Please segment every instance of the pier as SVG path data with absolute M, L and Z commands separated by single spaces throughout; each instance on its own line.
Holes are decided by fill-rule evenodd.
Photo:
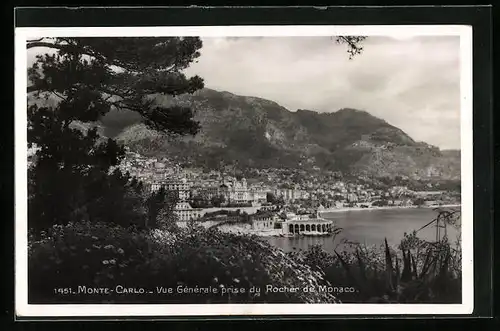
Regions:
M 283 223 L 283 233 L 293 235 L 297 234 L 312 235 L 325 235 L 329 233 L 333 230 L 333 221 L 319 218 L 317 219 L 305 219 L 289 220 Z

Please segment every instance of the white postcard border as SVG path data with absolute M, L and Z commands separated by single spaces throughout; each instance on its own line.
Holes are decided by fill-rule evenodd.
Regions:
M 399 25 L 319 26 L 310 25 L 306 26 L 229 26 L 149 27 L 78 27 L 56 28 L 15 28 L 15 307 L 16 315 L 20 317 L 52 317 L 91 316 L 95 317 L 118 316 L 224 316 L 247 315 L 387 315 L 413 314 L 420 315 L 463 314 L 472 314 L 474 299 L 473 264 L 473 204 L 472 77 L 472 27 L 460 25 Z M 389 36 L 399 38 L 415 36 L 460 36 L 461 68 L 461 113 L 462 239 L 462 304 L 456 304 L 207 304 L 203 305 L 181 304 L 114 305 L 104 304 L 75 305 L 71 304 L 57 305 L 38 305 L 28 304 L 27 207 L 27 100 L 26 96 L 27 78 L 27 60 L 26 41 L 31 38 L 65 36 L 103 36 L 114 37 L 171 36 L 234 37 L 265 36 L 338 36 L 340 35 Z

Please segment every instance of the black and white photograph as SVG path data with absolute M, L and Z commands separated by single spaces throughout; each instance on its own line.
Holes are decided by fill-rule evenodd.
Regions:
M 93 28 L 21 28 L 16 31 L 16 162 L 16 195 L 16 301 L 18 311 L 27 315 L 195 315 L 336 314 L 469 313 L 472 309 L 472 121 L 471 30 L 468 26 L 288 26 Z

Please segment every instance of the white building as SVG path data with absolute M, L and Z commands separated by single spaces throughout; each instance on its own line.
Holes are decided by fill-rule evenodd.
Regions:
M 354 193 L 349 193 L 347 196 L 347 200 L 350 202 L 357 202 L 358 200 L 358 196 Z
M 169 191 L 178 193 L 178 197 L 180 201 L 186 201 L 190 196 L 190 191 L 192 184 L 191 182 L 184 178 L 178 180 L 177 179 L 171 180 L 166 181 L 163 185 L 164 185 L 166 190 Z
M 333 230 L 334 226 L 333 221 L 320 218 L 304 218 L 300 219 L 288 220 L 282 224 L 283 233 L 289 235 L 299 235 L 303 234 L 308 235 L 324 235 L 328 234 Z
M 248 194 L 249 201 L 253 203 L 263 203 L 267 201 L 267 192 L 264 188 L 258 187 L 251 187 Z
M 192 208 L 190 204 L 186 202 L 180 202 L 175 205 L 175 206 L 173 210 L 176 215 L 178 216 L 180 222 L 181 221 L 186 221 L 195 220 L 201 217 L 202 215 L 202 210 L 200 209 Z
M 230 187 L 229 188 L 229 197 L 228 197 L 230 201 L 238 203 L 244 203 L 249 201 L 249 194 L 246 179 L 243 178 L 240 182 L 235 179 L 233 179 L 233 180 Z
M 190 192 L 192 184 L 184 178 L 180 179 L 168 180 L 159 180 L 157 178 L 149 185 L 151 193 L 157 191 L 164 185 L 166 191 L 172 192 L 176 192 L 180 201 L 187 201 L 190 197 Z
M 269 212 L 262 212 L 252 215 L 251 214 L 252 224 L 252 228 L 258 230 L 274 229 L 275 225 L 279 220 L 279 218 L 276 214 Z
M 150 190 L 151 192 L 155 192 L 159 190 L 161 188 L 162 184 L 161 182 L 154 182 L 150 184 Z
M 306 195 L 304 191 L 299 189 L 278 189 L 274 191 L 274 194 L 278 197 L 282 197 L 284 201 L 293 201 L 297 200 L 304 199 Z
M 233 178 L 231 181 L 225 183 L 219 187 L 220 193 L 225 196 L 227 201 L 234 203 L 250 203 L 254 204 L 263 203 L 267 201 L 267 191 L 264 187 L 255 186 L 249 187 L 245 178 L 243 178 L 240 182 Z

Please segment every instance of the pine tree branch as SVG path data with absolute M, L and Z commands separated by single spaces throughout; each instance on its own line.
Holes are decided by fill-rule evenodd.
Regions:
M 66 45 L 40 41 L 33 41 L 35 42 L 28 41 L 27 48 L 28 49 L 34 48 L 37 47 L 43 47 L 61 50 L 77 50 L 79 55 L 80 54 L 90 56 L 95 58 L 96 56 L 97 55 L 92 52 L 87 51 L 83 48 L 76 45 L 66 44 Z
M 66 45 L 59 45 L 54 43 L 38 41 L 33 41 L 35 42 L 28 41 L 27 48 L 28 49 L 30 49 L 36 47 L 44 47 L 58 49 L 62 49 L 66 48 Z
M 52 90 L 53 91 L 49 91 L 52 93 L 56 96 L 60 98 L 62 100 L 66 100 L 66 98 L 56 92 Z
M 30 40 L 27 40 L 28 43 L 40 42 L 41 41 L 45 38 L 43 36 L 42 38 Z
M 122 102 L 118 101 L 117 102 L 113 102 L 109 104 L 119 109 L 124 109 L 133 111 L 141 113 L 141 112 L 143 109 L 142 107 L 134 106 L 130 104 L 126 104 Z

